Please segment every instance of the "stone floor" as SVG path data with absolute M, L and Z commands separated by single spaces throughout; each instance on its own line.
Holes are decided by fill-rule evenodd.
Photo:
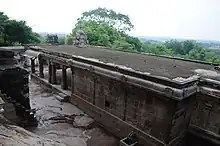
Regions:
M 37 112 L 36 113 L 39 124 L 37 128 L 31 129 L 27 129 L 30 131 L 40 136 L 50 139 L 58 141 L 63 144 L 67 146 L 117 146 L 119 140 L 114 137 L 110 135 L 103 129 L 98 127 L 97 123 L 91 118 L 81 110 L 75 106 L 69 103 L 62 103 L 55 97 L 59 95 L 54 94 L 50 91 L 42 87 L 42 85 L 37 84 L 32 80 L 30 83 L 30 96 L 32 108 L 36 108 Z
M 52 93 L 52 91 L 48 90 L 42 85 L 36 83 L 31 79 L 29 84 L 30 88 L 30 96 L 31 104 L 32 108 L 36 108 L 36 115 L 39 123 L 38 127 L 32 128 L 24 129 L 15 125 L 11 122 L 6 119 L 0 114 L 0 146 L 117 146 L 119 141 L 119 140 L 100 127 L 98 125 L 95 120 L 91 118 L 81 110 L 75 106 L 69 103 L 57 101 L 59 95 Z

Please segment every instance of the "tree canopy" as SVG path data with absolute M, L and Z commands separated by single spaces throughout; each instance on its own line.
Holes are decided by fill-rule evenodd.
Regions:
M 22 44 L 35 43 L 40 43 L 39 34 L 33 32 L 31 27 L 27 26 L 26 22 L 24 21 L 10 20 L 7 15 L 6 15 L 2 12 L 0 12 L 0 44 L 1 46 L 8 45 L 12 45 L 16 43 Z
M 76 20 L 78 20 L 75 26 L 72 31 L 72 33 L 67 36 L 67 40 L 68 44 L 71 44 L 71 41 L 75 34 L 77 30 L 81 29 L 84 30 L 87 35 L 88 41 L 90 45 L 94 45 L 110 47 L 122 50 L 141 50 L 141 45 L 142 47 L 140 40 L 134 37 L 127 35 L 127 31 L 128 32 L 134 27 L 130 20 L 130 18 L 126 15 L 119 13 L 116 12 L 112 10 L 109 10 L 105 8 L 99 8 L 94 10 L 93 10 L 82 13 L 81 17 Z
M 58 42 L 59 40 L 57 35 L 55 34 L 47 34 L 46 38 L 46 42 L 50 44 L 58 44 Z
M 207 61 L 213 63 L 220 63 L 220 55 L 219 57 L 220 52 L 216 50 L 212 49 L 208 49 L 201 45 L 202 44 L 195 41 L 190 40 L 180 41 L 175 40 L 171 40 L 164 43 L 160 42 L 161 43 L 156 43 L 144 42 L 143 44 L 143 48 L 144 52 L 151 53 L 159 55 L 164 55 L 178 57 L 189 59 L 204 61 Z
M 116 12 L 112 10 L 109 10 L 105 8 L 98 8 L 96 9 L 84 12 L 80 18 L 78 18 L 78 24 L 80 24 L 80 22 L 89 21 L 93 21 L 99 24 L 102 23 L 108 24 L 110 26 L 115 28 L 119 31 L 120 31 L 124 32 L 129 31 L 134 27 L 130 20 L 130 18 L 126 15 L 119 13 Z

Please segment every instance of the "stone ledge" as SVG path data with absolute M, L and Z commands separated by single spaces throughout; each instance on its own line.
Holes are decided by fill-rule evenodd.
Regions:
M 214 97 L 217 99 L 220 99 L 220 90 L 218 90 L 208 87 L 203 86 L 198 88 L 200 93 Z
M 53 85 L 48 83 L 46 79 L 39 78 L 37 75 L 33 74 L 31 74 L 31 79 L 32 79 L 40 83 L 41 84 L 43 84 L 46 88 L 50 89 L 54 92 L 60 96 L 56 96 L 56 99 L 60 101 L 61 102 L 68 102 L 70 97 L 70 93 L 64 92 L 61 88 L 60 90 L 57 86 L 56 88 L 57 85 Z
M 220 145 L 220 135 L 214 133 L 210 131 L 206 130 L 194 125 L 190 125 L 189 129 L 188 131 L 193 134 L 209 141 L 213 142 L 215 144 Z

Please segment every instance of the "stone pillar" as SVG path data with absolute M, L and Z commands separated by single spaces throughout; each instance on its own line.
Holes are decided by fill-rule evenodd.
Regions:
M 31 73 L 35 73 L 35 59 L 32 59 L 31 57 Z
M 52 63 L 52 84 L 56 84 L 57 83 L 56 76 L 56 64 L 54 63 Z
M 44 71 L 43 63 L 43 59 L 41 58 L 39 58 L 39 77 L 44 78 L 44 76 L 43 69 Z
M 52 83 L 52 65 L 50 61 L 48 61 L 48 82 L 51 83 Z
M 65 90 L 68 89 L 67 81 L 67 77 L 66 66 L 62 66 L 62 75 L 61 84 L 61 88 Z
M 74 92 L 74 69 L 75 68 L 71 67 L 71 73 L 72 71 L 71 78 L 71 90 L 73 94 Z

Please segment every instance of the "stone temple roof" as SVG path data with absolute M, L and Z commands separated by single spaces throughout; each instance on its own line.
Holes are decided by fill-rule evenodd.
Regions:
M 175 59 L 166 57 L 158 57 L 160 56 L 142 54 L 125 52 L 118 51 L 106 49 L 100 47 L 88 46 L 85 48 L 79 48 L 72 46 L 38 46 L 40 47 L 53 52 L 65 53 L 66 54 L 86 57 L 89 58 L 97 59 L 98 60 L 106 63 L 110 63 L 124 66 L 128 68 L 132 68 L 132 69 L 137 71 L 150 73 L 150 74 L 167 78 L 172 79 L 180 77 L 187 78 L 198 73 L 194 73 L 198 71 L 201 72 L 201 68 L 204 71 L 208 70 L 212 72 L 215 72 L 214 68 L 212 65 L 204 63 L 200 63 L 191 61 L 187 61 L 179 59 Z

